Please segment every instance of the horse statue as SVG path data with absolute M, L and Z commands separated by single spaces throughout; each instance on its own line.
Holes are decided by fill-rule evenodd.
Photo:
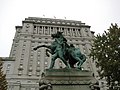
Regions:
M 63 52 L 64 52 L 64 49 L 63 49 L 61 44 L 63 44 L 57 40 L 56 38 L 58 38 L 56 35 L 53 34 L 51 35 L 52 38 L 55 39 L 55 41 L 51 43 L 51 45 L 48 46 L 47 45 L 41 45 L 41 46 L 38 46 L 36 48 L 34 48 L 34 50 L 37 50 L 38 48 L 45 47 L 49 49 L 46 49 L 46 55 L 48 55 L 48 53 L 47 52 L 50 52 L 52 54 L 52 58 L 51 59 L 50 69 L 52 69 L 54 67 L 55 61 L 57 58 L 60 58 L 66 66 L 66 67 L 70 69 L 70 66 L 66 58 L 64 57 L 64 53 Z M 60 43 L 61 43 L 61 44 Z
M 50 67 L 51 68 L 53 68 L 55 63 L 55 60 L 58 58 L 60 58 L 66 66 L 68 68 L 74 68 L 74 66 L 77 62 L 77 68 L 80 69 L 81 69 L 81 65 L 86 61 L 86 59 L 85 55 L 81 53 L 79 48 L 76 48 L 72 45 L 74 44 L 68 45 L 67 42 L 66 38 L 63 37 L 62 32 L 57 32 L 56 34 L 52 34 L 51 36 L 54 40 L 55 38 L 54 42 L 50 43 L 52 44 L 48 46 L 46 45 L 37 46 L 37 47 L 33 49 L 35 50 L 39 49 L 37 48 L 45 47 L 49 49 L 46 49 L 46 55 L 48 55 L 48 52 L 52 54 L 51 62 Z

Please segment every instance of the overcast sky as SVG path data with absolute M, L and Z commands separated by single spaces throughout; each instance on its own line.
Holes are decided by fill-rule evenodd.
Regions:
M 91 30 L 96 32 L 96 34 L 105 32 L 103 31 L 106 30 L 107 30 L 111 24 L 112 23 L 117 23 L 120 27 L 120 0 L 0 0 L 0 57 L 8 57 L 10 52 L 11 47 L 15 32 L 15 26 L 19 25 L 20 27 L 22 24 L 22 20 L 23 20 L 28 17 L 43 17 L 44 14 L 46 18 L 54 18 L 54 16 L 58 19 L 64 19 L 64 17 L 69 20 L 76 20 L 81 21 L 86 24 L 91 26 Z

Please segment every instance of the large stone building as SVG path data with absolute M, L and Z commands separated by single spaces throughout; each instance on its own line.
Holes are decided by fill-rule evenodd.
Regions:
M 36 51 L 33 50 L 33 48 L 39 45 L 50 45 L 52 41 L 51 34 L 55 33 L 58 31 L 64 32 L 63 33 L 64 37 L 68 40 L 68 44 L 74 44 L 74 46 L 80 48 L 81 52 L 86 55 L 87 59 L 85 63 L 82 65 L 82 69 L 85 70 L 89 70 L 93 72 L 95 77 L 97 78 L 99 76 L 96 74 L 96 70 L 94 62 L 92 62 L 92 60 L 87 56 L 89 55 L 92 42 L 92 40 L 94 37 L 94 32 L 92 31 L 90 31 L 90 26 L 85 24 L 80 21 L 69 20 L 59 19 L 44 18 L 32 17 L 27 17 L 29 18 L 24 18 L 26 19 L 22 21 L 22 26 L 16 26 L 16 31 L 11 50 L 10 55 L 11 59 L 8 59 L 4 61 L 4 68 L 3 68 L 7 76 L 8 84 L 8 90 L 38 90 L 38 82 L 44 72 L 45 69 L 49 68 L 50 62 L 50 57 L 47 57 L 45 53 L 45 48 L 41 48 Z M 53 68 L 64 68 L 65 66 L 61 61 L 59 58 L 57 61 L 56 59 L 55 67 Z

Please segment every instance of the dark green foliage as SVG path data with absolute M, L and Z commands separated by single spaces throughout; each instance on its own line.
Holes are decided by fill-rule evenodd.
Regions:
M 100 69 L 98 72 L 101 78 L 105 77 L 109 85 L 111 84 L 109 83 L 115 83 L 113 82 L 118 81 L 119 85 L 120 83 L 120 26 L 119 28 L 117 24 L 114 24 L 116 25 L 111 24 L 110 28 L 101 35 L 99 34 L 96 36 L 95 37 L 92 49 L 91 50 L 90 58 L 91 56 L 96 62 L 97 67 L 101 68 Z
M 3 74 L 2 67 L 2 61 L 0 57 L 0 90 L 7 90 L 7 86 L 6 75 Z

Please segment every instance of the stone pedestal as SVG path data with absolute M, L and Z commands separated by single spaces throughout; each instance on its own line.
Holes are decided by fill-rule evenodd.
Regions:
M 51 83 L 53 87 L 53 90 L 91 90 L 89 87 L 89 85 L 93 79 L 92 74 L 92 72 L 88 71 L 73 69 L 47 69 L 46 71 L 44 80 Z

